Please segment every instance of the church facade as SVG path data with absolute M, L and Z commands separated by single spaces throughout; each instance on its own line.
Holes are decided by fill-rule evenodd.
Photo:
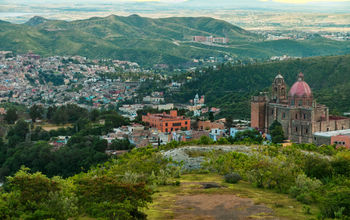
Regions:
M 283 77 L 279 74 L 276 76 L 272 84 L 272 90 L 268 95 L 267 93 L 252 97 L 251 102 L 251 127 L 256 128 L 269 134 L 269 128 L 276 119 L 282 125 L 286 139 L 287 139 L 294 143 L 313 143 L 313 133 L 318 132 L 323 132 L 350 129 L 350 118 L 329 115 L 329 109 L 324 105 L 318 104 L 313 98 L 312 92 L 309 86 L 304 80 L 304 75 L 299 72 L 298 79 L 287 93 L 287 87 Z

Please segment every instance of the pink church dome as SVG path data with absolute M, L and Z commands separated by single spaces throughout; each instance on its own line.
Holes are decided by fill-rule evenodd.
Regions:
M 303 73 L 299 73 L 298 77 L 298 81 L 294 83 L 289 92 L 289 96 L 292 97 L 312 97 L 312 93 L 311 89 L 308 84 L 304 81 L 304 77 Z

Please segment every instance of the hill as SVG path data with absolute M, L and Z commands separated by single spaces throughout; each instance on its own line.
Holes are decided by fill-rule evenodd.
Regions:
M 224 57 L 226 55 L 240 59 L 249 58 L 266 59 L 272 56 L 277 56 L 287 54 L 291 56 L 312 56 L 342 54 L 350 53 L 350 43 L 327 40 L 323 38 L 306 41 L 283 40 L 279 41 L 263 41 L 261 36 L 251 33 L 241 28 L 224 21 L 206 17 L 177 17 L 153 19 L 134 15 L 126 17 L 113 15 L 106 17 L 94 17 L 89 19 L 72 21 L 49 20 L 38 16 L 34 17 L 24 24 L 15 24 L 0 22 L 0 50 L 11 50 L 17 53 L 25 53 L 29 50 L 44 56 L 53 55 L 80 55 L 92 58 L 110 58 L 134 61 L 147 66 L 152 66 L 158 63 L 163 63 L 171 65 L 183 65 L 195 58 Z M 190 41 L 194 35 L 225 37 L 230 39 L 229 45 L 207 45 Z
M 280 72 L 284 77 L 289 88 L 296 80 L 297 73 L 301 71 L 305 74 L 305 80 L 310 86 L 317 101 L 328 106 L 332 113 L 339 114 L 350 111 L 350 103 L 348 96 L 350 89 L 350 55 L 344 56 L 318 57 L 291 60 L 280 62 L 272 62 L 248 65 L 224 65 L 215 70 L 209 68 L 200 73 L 194 73 L 194 80 L 187 83 L 182 87 L 181 91 L 168 97 L 169 101 L 182 102 L 186 102 L 192 98 L 197 93 L 202 94 L 206 96 L 206 101 L 208 105 L 222 108 L 222 115 L 226 116 L 229 115 L 240 118 L 250 118 L 250 99 L 252 95 L 257 94 L 262 91 L 268 91 L 272 83 L 275 76 Z

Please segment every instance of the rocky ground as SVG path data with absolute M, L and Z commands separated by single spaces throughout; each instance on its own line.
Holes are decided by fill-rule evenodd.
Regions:
M 247 146 L 239 145 L 212 145 L 207 146 L 185 146 L 187 147 L 178 148 L 163 152 L 163 155 L 168 158 L 172 158 L 175 161 L 179 162 L 183 161 L 183 169 L 187 170 L 191 170 L 200 169 L 201 167 L 201 163 L 205 161 L 204 157 L 204 153 L 211 152 L 209 151 L 217 150 L 225 152 L 238 152 L 248 154 L 252 154 L 256 147 Z

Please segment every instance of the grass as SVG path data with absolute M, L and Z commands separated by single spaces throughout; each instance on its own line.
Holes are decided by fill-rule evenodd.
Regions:
M 73 126 L 70 124 L 58 125 L 46 123 L 40 124 L 42 123 L 37 123 L 36 122 L 35 127 L 39 126 L 42 127 L 43 130 L 47 131 L 56 130 L 60 128 L 64 128 L 71 127 Z
M 194 158 L 199 157 L 203 157 L 207 155 L 208 153 L 206 152 L 195 150 L 186 149 L 185 152 L 188 156 Z
M 305 205 L 299 202 L 285 194 L 281 194 L 273 191 L 274 190 L 260 189 L 255 187 L 250 183 L 242 181 L 237 184 L 229 184 L 224 182 L 223 177 L 215 174 L 185 174 L 180 178 L 181 186 L 161 186 L 157 188 L 158 192 L 154 194 L 153 199 L 154 202 L 149 205 L 149 208 L 145 211 L 148 216 L 148 219 L 170 219 L 174 218 L 176 214 L 175 211 L 177 207 L 176 202 L 177 198 L 186 195 L 209 194 L 230 194 L 244 198 L 249 198 L 253 200 L 254 204 L 259 205 L 263 205 L 274 210 L 274 217 L 285 219 L 293 219 L 297 220 L 302 219 L 316 219 L 316 214 L 318 213 L 318 209 L 314 206 L 310 206 L 310 214 L 306 214 Z M 201 183 L 203 182 L 215 182 L 222 185 L 222 188 L 203 189 Z M 261 218 L 267 215 L 267 213 L 259 213 L 258 215 L 250 216 L 252 218 Z

